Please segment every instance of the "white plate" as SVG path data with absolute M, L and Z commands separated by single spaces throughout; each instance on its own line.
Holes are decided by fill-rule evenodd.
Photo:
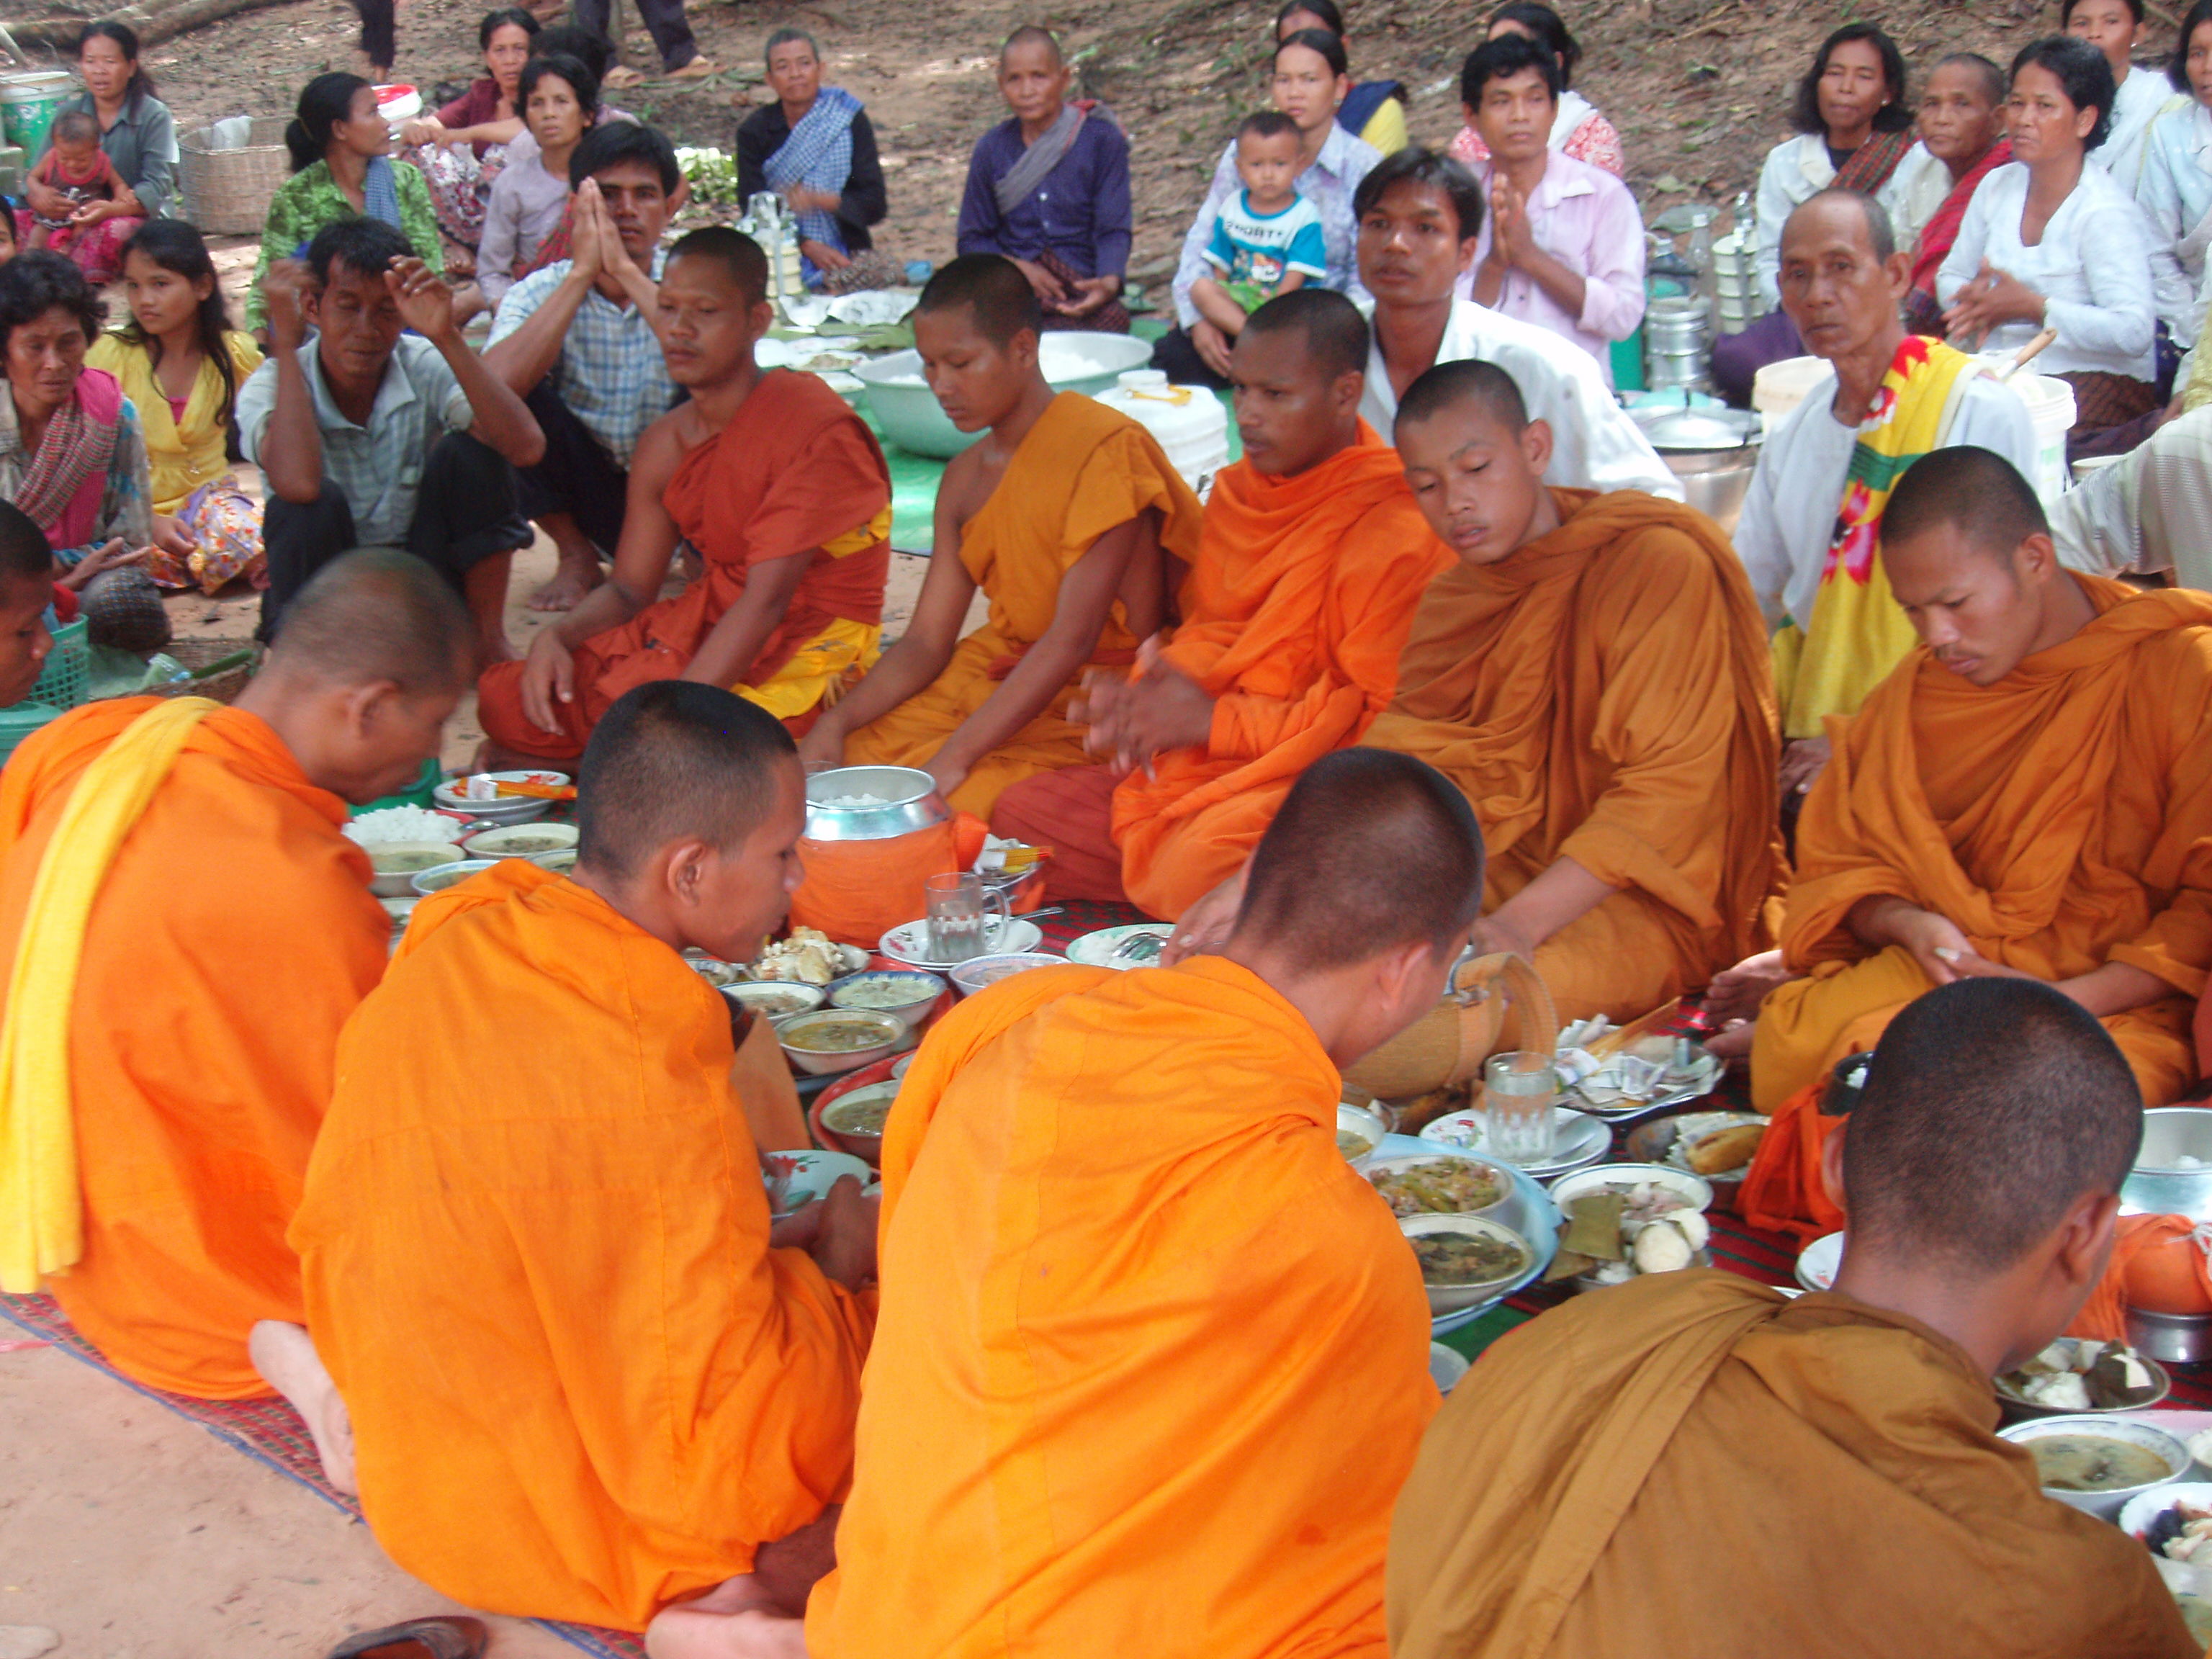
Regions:
M 1845 1235 L 1840 1231 L 1820 1237 L 1806 1246 L 1796 1263 L 1795 1277 L 1807 1290 L 1820 1293 L 1832 1288 L 1842 1261 Z
M 955 962 L 937 959 L 931 954 L 927 919 L 920 919 L 893 928 L 883 936 L 878 945 L 883 954 L 906 965 L 928 969 L 945 969 L 959 965 Z M 980 955 L 1033 952 L 1042 943 L 1042 931 L 1035 924 L 1017 916 L 1008 926 L 992 920 Z
M 1067 959 L 1085 965 L 1113 968 L 1124 970 L 1142 966 L 1158 966 L 1157 957 L 1151 962 L 1111 961 L 1113 951 L 1125 939 L 1138 936 L 1153 936 L 1164 941 L 1174 933 L 1172 924 L 1146 922 L 1108 927 L 1079 937 L 1066 947 Z
M 1605 1154 L 1611 1148 L 1611 1127 L 1592 1115 L 1567 1107 L 1554 1108 L 1555 1139 L 1553 1156 L 1540 1163 L 1518 1166 L 1536 1179 L 1570 1170 Z M 1487 1149 L 1484 1114 L 1479 1108 L 1443 1115 L 1419 1130 L 1419 1139 L 1463 1148 L 1486 1157 L 1496 1157 Z

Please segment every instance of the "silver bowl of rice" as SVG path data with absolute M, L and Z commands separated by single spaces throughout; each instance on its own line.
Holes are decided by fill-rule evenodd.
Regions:
M 886 839 L 930 828 L 947 821 L 950 812 L 930 773 L 917 769 L 888 766 L 839 767 L 811 774 L 806 780 L 806 838 L 819 842 L 844 842 Z

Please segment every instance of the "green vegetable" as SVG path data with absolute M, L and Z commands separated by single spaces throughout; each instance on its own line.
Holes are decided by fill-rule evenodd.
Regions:
M 735 159 L 720 149 L 710 148 L 679 148 L 676 153 L 684 176 L 690 182 L 694 199 L 702 206 L 740 206 L 738 169 Z

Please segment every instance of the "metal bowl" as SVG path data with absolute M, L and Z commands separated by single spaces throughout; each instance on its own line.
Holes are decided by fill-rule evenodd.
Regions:
M 1694 409 L 1662 405 L 1631 409 L 1630 414 L 1682 485 L 1687 504 L 1716 520 L 1724 531 L 1732 531 L 1748 489 L 1763 440 L 1763 422 L 1757 414 L 1726 409 Z
M 2134 1168 L 2121 1188 L 2124 1213 L 2175 1214 L 2197 1221 L 2212 1220 L 2212 1110 L 2200 1106 L 2177 1106 L 2145 1110 L 2143 1143 Z M 2201 1167 L 2183 1167 L 2179 1161 L 2185 1157 L 2199 1159 Z
M 847 842 L 888 839 L 945 823 L 951 813 L 931 775 L 921 769 L 891 766 L 852 766 L 817 772 L 806 778 L 807 817 L 805 836 L 818 842 Z M 824 801 L 872 796 L 878 804 L 849 806 L 828 805 Z

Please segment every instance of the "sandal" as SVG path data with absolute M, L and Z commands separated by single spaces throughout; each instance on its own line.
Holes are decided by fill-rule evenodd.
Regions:
M 678 68 L 665 72 L 665 79 L 702 80 L 720 73 L 720 65 L 702 56 L 694 58 Z
M 610 88 L 625 89 L 641 84 L 647 78 L 642 72 L 626 65 L 618 64 L 610 69 L 600 82 L 602 88 Z
M 467 1616 L 436 1616 L 412 1620 L 350 1637 L 331 1651 L 326 1659 L 482 1659 L 489 1642 L 489 1631 L 481 1620 Z

